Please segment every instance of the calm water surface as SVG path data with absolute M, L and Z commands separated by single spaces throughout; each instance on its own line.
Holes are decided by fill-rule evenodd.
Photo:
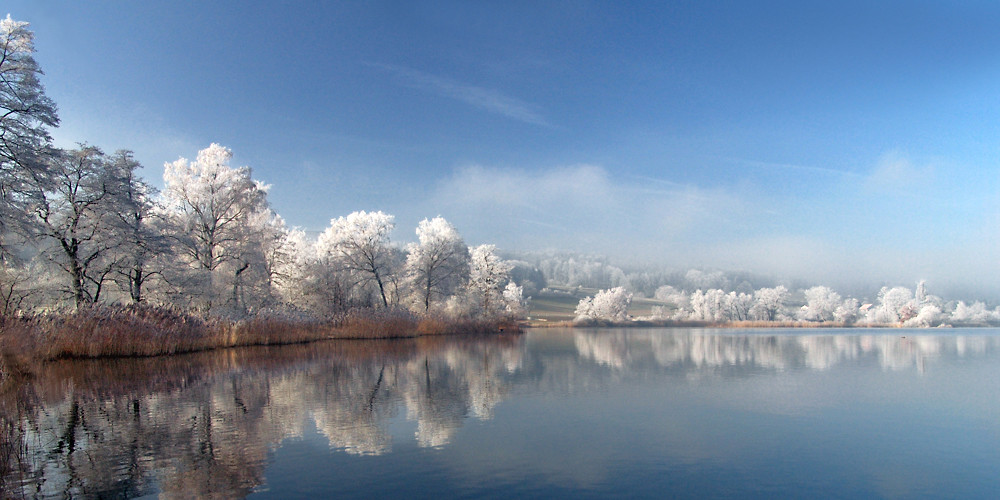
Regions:
M 1000 483 L 1000 330 L 858 330 L 544 329 L 513 337 L 441 338 L 384 342 L 341 341 L 272 348 L 251 348 L 160 359 L 58 363 L 25 385 L 8 388 L 1 396 L 3 497 L 163 497 L 167 498 L 468 497 L 770 497 L 997 498 Z

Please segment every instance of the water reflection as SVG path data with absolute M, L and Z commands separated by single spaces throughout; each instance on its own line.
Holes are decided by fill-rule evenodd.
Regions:
M 331 342 L 299 346 L 241 349 L 172 358 L 56 363 L 29 382 L 5 389 L 2 408 L 6 444 L 16 443 L 3 479 L 4 497 L 131 497 L 158 491 L 162 498 L 242 498 L 263 484 L 267 455 L 286 439 L 301 437 L 309 420 L 328 439 L 330 447 L 354 454 L 380 454 L 391 450 L 392 441 L 385 424 L 403 405 L 407 416 L 417 422 L 416 441 L 422 446 L 443 446 L 468 417 L 487 419 L 508 390 L 498 374 L 518 369 L 520 359 L 519 338 L 492 337 L 487 339 L 374 342 Z
M 876 334 L 857 334 L 857 330 L 824 330 L 817 333 L 759 330 L 749 334 L 734 334 L 730 331 L 703 329 L 675 329 L 668 335 L 657 329 L 604 329 L 600 330 L 578 330 L 573 333 L 574 344 L 580 356 L 602 365 L 621 370 L 634 370 L 650 364 L 666 367 L 687 367 L 691 370 L 719 368 L 783 370 L 794 369 L 826 370 L 836 365 L 866 358 L 874 358 L 883 370 L 901 370 L 914 368 L 923 373 L 927 360 L 944 356 L 962 356 L 984 354 L 997 345 L 996 339 L 984 336 L 946 335 L 932 335 L 911 330 L 883 330 Z
M 447 448 L 469 419 L 491 420 L 497 407 L 518 392 L 534 394 L 585 390 L 615 377 L 662 376 L 681 381 L 712 373 L 744 378 L 762 372 L 830 371 L 839 366 L 874 365 L 888 372 L 913 370 L 920 375 L 937 361 L 994 354 L 1000 344 L 997 337 L 959 334 L 928 335 L 910 331 L 820 332 L 757 331 L 747 334 L 708 330 L 607 329 L 535 331 L 523 337 L 447 338 L 376 342 L 344 341 L 280 347 L 239 349 L 160 359 L 54 363 L 30 380 L 15 383 L 8 380 L 0 393 L 0 461 L 3 497 L 133 497 L 157 492 L 163 498 L 242 498 L 266 484 L 265 468 L 283 442 L 319 433 L 335 453 L 369 456 L 391 453 L 394 443 L 393 423 L 403 419 L 415 423 L 410 445 Z

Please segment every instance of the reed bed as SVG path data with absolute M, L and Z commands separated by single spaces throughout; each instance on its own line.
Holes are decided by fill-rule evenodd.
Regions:
M 321 320 L 299 317 L 261 316 L 238 320 L 199 316 L 172 308 L 128 305 L 124 306 L 93 306 L 68 313 L 39 315 L 28 317 L 0 317 L 0 381 L 34 362 L 70 358 L 143 357 L 185 353 L 238 346 L 292 344 L 327 339 L 379 339 L 410 338 L 426 335 L 509 332 L 521 331 L 516 322 L 499 319 L 456 319 L 434 316 L 419 316 L 404 309 L 357 309 L 328 320 Z

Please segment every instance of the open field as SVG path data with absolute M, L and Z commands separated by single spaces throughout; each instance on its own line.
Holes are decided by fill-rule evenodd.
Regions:
M 556 286 L 551 286 L 531 298 L 529 317 L 529 324 L 538 325 L 549 323 L 571 321 L 575 318 L 574 312 L 580 300 L 585 297 L 594 295 L 600 290 L 591 288 Z M 662 302 L 653 299 L 641 298 L 634 298 L 629 309 L 629 314 L 634 317 L 650 315 L 653 307 L 659 305 L 666 305 Z

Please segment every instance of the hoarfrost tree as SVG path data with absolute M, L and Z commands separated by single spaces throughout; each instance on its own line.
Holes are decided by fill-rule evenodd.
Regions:
M 298 228 L 294 228 L 287 231 L 282 243 L 282 259 L 276 259 L 273 271 L 275 288 L 285 302 L 297 304 L 303 302 L 302 286 L 311 265 L 315 260 L 315 247 L 307 238 L 305 232 Z
M 120 224 L 116 214 L 122 209 L 115 194 L 122 190 L 122 179 L 116 176 L 111 162 L 99 148 L 82 146 L 78 149 L 54 156 L 51 167 L 51 183 L 44 182 L 36 186 L 32 211 L 37 220 L 36 229 L 40 237 L 49 244 L 48 250 L 50 258 L 69 280 L 68 291 L 76 307 L 99 300 L 104 286 L 116 268 L 112 252 L 121 242 Z
M 277 298 L 277 291 L 275 285 L 275 274 L 279 266 L 279 261 L 285 258 L 285 241 L 287 234 L 283 219 L 269 209 L 262 209 L 251 213 L 246 221 L 245 236 L 236 247 L 233 253 L 235 257 L 229 267 L 232 274 L 229 303 L 241 310 L 274 306 Z
M 627 291 L 622 287 L 616 287 L 606 290 L 601 290 L 592 297 L 586 297 L 579 302 L 575 312 L 577 316 L 577 321 L 596 320 L 604 320 L 620 322 L 628 319 L 628 310 L 633 294 Z
M 291 230 L 284 243 L 288 259 L 278 264 L 275 269 L 275 281 L 277 288 L 284 300 L 306 310 L 315 316 L 322 318 L 330 318 L 349 309 L 349 295 L 350 291 L 349 278 L 345 272 L 341 272 L 328 252 L 318 251 L 318 243 L 307 239 L 305 233 L 300 230 Z
M 745 321 L 750 319 L 750 311 L 754 303 L 753 296 L 747 293 L 739 293 L 732 291 L 725 297 L 725 303 L 729 318 L 734 321 Z
M 361 211 L 331 220 L 331 224 L 320 237 L 316 247 L 319 253 L 333 259 L 345 270 L 355 276 L 358 284 L 373 284 L 377 287 L 383 306 L 388 307 L 390 294 L 388 288 L 393 279 L 394 266 L 396 259 L 396 249 L 391 247 L 389 235 L 394 227 L 394 216 L 380 212 L 369 212 Z
M 110 159 L 114 174 L 119 180 L 119 188 L 114 194 L 116 209 L 114 215 L 118 218 L 119 232 L 119 244 L 115 251 L 116 269 L 116 281 L 133 303 L 144 302 L 149 281 L 161 274 L 166 264 L 169 244 L 164 234 L 165 226 L 162 209 L 156 202 L 157 190 L 139 177 L 136 171 L 142 166 L 135 160 L 132 151 L 120 150 Z
M 191 162 L 184 158 L 165 164 L 165 180 L 164 202 L 173 219 L 176 230 L 174 236 L 179 253 L 188 258 L 196 272 L 195 279 L 183 288 L 205 298 L 204 306 L 210 309 L 235 286 L 239 286 L 240 276 L 247 268 L 246 252 L 251 250 L 246 245 L 251 218 L 262 212 L 267 212 L 266 186 L 254 181 L 248 167 L 233 168 L 229 164 L 233 154 L 229 149 L 214 143 L 199 152 L 196 161 Z
M 445 299 L 466 281 L 469 271 L 469 250 L 454 226 L 440 216 L 430 220 L 425 219 L 420 222 L 416 230 L 419 242 L 408 245 L 406 265 L 407 277 L 420 305 L 425 312 L 429 311 L 432 303 L 437 299 Z
M 525 298 L 523 288 L 512 281 L 507 284 L 502 293 L 503 299 L 507 313 L 514 318 L 522 318 L 527 316 L 530 297 Z
M 829 321 L 833 319 L 838 308 L 842 305 L 841 296 L 826 286 L 815 286 L 804 291 L 806 303 L 800 310 L 798 315 L 800 319 L 808 321 Z
M 304 236 L 303 231 L 287 228 L 284 220 L 281 216 L 268 211 L 266 214 L 261 214 L 259 233 L 261 237 L 261 251 L 264 265 L 263 274 L 264 280 L 262 284 L 266 290 L 267 295 L 275 294 L 275 297 L 280 296 L 280 290 L 287 287 L 292 277 L 294 267 L 299 257 L 299 247 Z
M 920 280 L 917 284 L 915 295 L 915 300 L 918 305 L 922 304 L 928 301 L 929 297 L 926 288 L 926 280 Z
M 925 328 L 939 325 L 944 317 L 942 310 L 936 305 L 932 303 L 926 303 L 919 308 L 915 315 L 904 322 L 902 326 L 911 327 Z
M 878 294 L 878 304 L 868 311 L 867 319 L 869 323 L 882 324 L 887 324 L 903 322 L 915 316 L 918 312 L 915 306 L 913 294 L 910 289 L 903 287 L 883 287 Z
M 28 28 L 28 23 L 11 20 L 10 15 L 0 21 L 0 257 L 8 256 L 8 239 L 13 231 L 26 222 L 26 207 L 38 191 L 37 186 L 48 178 L 48 157 L 51 139 L 47 129 L 58 125 L 56 106 L 45 94 L 39 79 L 42 72 L 33 57 L 34 49 L 33 34 Z
M 959 301 L 955 306 L 954 310 L 951 314 L 951 320 L 960 324 L 980 326 L 1000 322 L 1000 307 L 990 311 L 983 302 L 977 301 L 968 306 L 964 301 Z
M 691 311 L 689 318 L 693 320 L 708 321 L 724 321 L 730 318 L 729 313 L 727 294 L 722 289 L 711 289 L 704 291 L 699 289 L 691 295 L 690 302 Z
M 859 312 L 859 301 L 854 298 L 847 298 L 835 309 L 833 317 L 837 321 L 847 324 L 853 323 L 857 319 Z
M 468 287 L 484 315 L 492 315 L 498 313 L 503 306 L 501 286 L 509 279 L 510 264 L 504 261 L 496 254 L 495 245 L 485 244 L 474 247 L 470 251 L 470 267 Z
M 755 303 L 751 311 L 751 315 L 760 320 L 771 321 L 777 320 L 781 315 L 789 295 L 788 290 L 783 286 L 780 285 L 772 288 L 762 288 L 755 291 L 754 294 Z
M 654 296 L 655 299 L 665 302 L 667 306 L 654 306 L 653 311 L 653 315 L 654 319 L 667 319 L 672 317 L 674 319 L 683 319 L 687 314 L 691 307 L 691 299 L 689 295 L 669 285 L 663 285 L 656 289 Z M 672 307 L 673 311 L 667 308 Z

